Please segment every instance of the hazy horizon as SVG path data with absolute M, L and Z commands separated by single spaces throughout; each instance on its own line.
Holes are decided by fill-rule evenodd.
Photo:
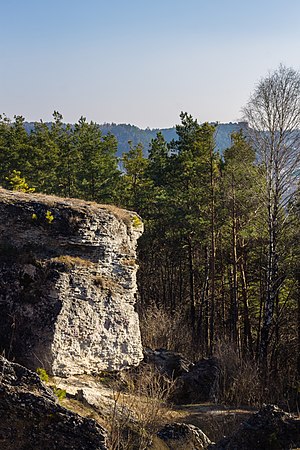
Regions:
M 91 121 L 96 123 L 96 124 L 101 126 L 105 125 L 112 126 L 110 125 L 123 126 L 133 126 L 138 128 L 142 130 L 152 130 L 171 129 L 175 127 L 176 125 L 180 123 L 180 118 L 179 116 L 177 122 L 170 126 L 166 127 L 140 127 L 137 125 L 133 123 L 128 123 L 124 122 L 120 123 L 112 122 L 98 122 L 91 119 Z M 49 120 L 44 120 L 41 118 L 37 120 L 27 120 L 27 118 L 23 116 L 25 120 L 25 123 L 36 123 L 41 121 L 45 123 L 49 123 L 53 122 L 53 117 Z M 237 121 L 221 122 L 212 121 L 208 123 L 210 123 L 220 125 L 237 124 L 242 122 L 242 120 L 235 120 Z M 70 122 L 63 119 L 63 123 L 67 125 L 68 124 L 72 125 L 79 121 L 77 120 L 73 122 Z M 7 117 L 11 120 L 12 124 L 15 121 L 14 117 Z
M 169 128 L 178 123 L 180 111 L 186 111 L 202 122 L 237 122 L 241 120 L 241 110 L 258 80 L 281 63 L 299 69 L 299 56 L 300 31 L 297 23 L 300 11 L 300 1 L 288 0 L 283 4 L 277 0 L 242 2 L 235 0 L 207 2 L 200 0 L 162 0 L 142 3 L 136 0 L 105 2 L 101 0 L 87 0 L 84 4 L 78 0 L 11 1 L 2 3 L 0 23 L 2 32 L 1 49 L 0 86 L 1 112 L 12 118 L 14 114 L 24 116 L 27 121 L 51 121 L 53 111 L 58 110 L 63 116 L 65 122 L 76 123 L 81 115 L 98 123 L 132 124 L 142 128 Z

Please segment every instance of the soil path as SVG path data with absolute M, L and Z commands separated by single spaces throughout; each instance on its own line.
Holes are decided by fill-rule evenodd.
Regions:
M 249 418 L 256 410 L 248 407 L 242 408 L 241 407 L 237 408 L 227 407 L 223 405 L 207 403 L 201 404 L 184 405 L 174 408 L 180 415 L 180 421 L 192 424 L 200 428 L 211 440 L 216 442 L 220 439 L 233 433 L 239 426 L 243 422 Z

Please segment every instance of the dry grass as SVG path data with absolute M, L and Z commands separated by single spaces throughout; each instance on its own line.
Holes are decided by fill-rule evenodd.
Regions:
M 165 383 L 165 379 L 156 372 L 145 369 L 136 375 L 124 374 L 123 379 L 117 383 L 111 375 L 108 376 L 113 395 L 113 401 L 109 415 L 103 415 L 103 409 L 93 407 L 71 398 L 66 398 L 61 401 L 61 405 L 84 417 L 93 419 L 108 431 L 110 450 L 141 450 L 146 448 L 150 441 L 155 441 L 155 448 L 160 448 L 161 442 L 155 439 L 157 431 L 167 423 L 178 422 L 190 423 L 199 427 L 212 441 L 217 441 L 225 435 L 231 435 L 244 420 L 248 418 L 252 411 L 239 409 L 227 409 L 213 405 L 192 405 L 176 409 L 169 406 L 166 402 L 171 385 Z
M 23 193 L 23 192 L 7 190 L 0 187 L 0 201 L 4 203 L 11 204 L 18 202 L 28 203 L 31 202 L 40 202 L 52 208 L 62 208 L 71 209 L 80 213 L 89 214 L 91 215 L 97 213 L 101 210 L 105 210 L 111 212 L 118 220 L 122 220 L 128 228 L 132 228 L 132 219 L 133 213 L 113 205 L 105 204 L 99 204 L 95 202 L 85 201 L 81 199 L 71 198 L 63 198 L 52 195 L 48 195 L 34 192 L 35 193 Z
M 222 405 L 211 404 L 207 404 L 192 405 L 181 407 L 182 417 L 177 421 L 192 424 L 200 428 L 212 441 L 217 442 L 225 436 L 231 435 L 238 429 L 240 425 L 250 417 L 256 410 L 248 408 L 226 408 Z
M 100 288 L 107 290 L 116 291 L 119 289 L 120 289 L 120 285 L 114 280 L 110 278 L 106 277 L 102 275 L 96 275 L 93 280 L 94 285 Z
M 72 411 L 85 417 L 94 419 L 108 431 L 109 450 L 141 450 L 146 448 L 158 431 L 165 423 L 176 421 L 182 414 L 175 411 L 165 402 L 174 383 L 172 383 L 153 369 L 144 368 L 132 373 L 128 372 L 123 372 L 117 375 L 103 373 L 98 379 L 105 378 L 104 385 L 110 388 L 112 393 L 112 401 L 110 409 L 106 403 L 106 408 L 90 406 L 77 400 L 67 398 L 62 400 L 61 404 Z
M 116 374 L 102 372 L 97 378 L 91 380 L 104 383 L 106 391 L 109 387 L 111 394 L 111 403 L 104 402 L 94 406 L 90 406 L 85 402 L 73 398 L 67 397 L 61 400 L 61 405 L 84 417 L 93 419 L 108 431 L 109 450 L 142 450 L 146 449 L 159 429 L 167 423 L 177 421 L 182 414 L 174 410 L 166 403 L 174 384 L 153 368 L 144 367 L 139 369 L 135 369 L 130 372 L 123 372 Z M 92 377 L 80 376 L 78 379 L 88 384 Z M 48 385 L 54 385 L 57 380 L 49 377 Z
M 124 258 L 123 257 L 120 261 L 121 264 L 125 266 L 129 266 L 134 267 L 137 263 L 136 259 L 132 258 L 130 259 Z
M 227 405 L 259 407 L 263 401 L 275 401 L 270 397 L 266 398 L 266 393 L 263 387 L 258 362 L 252 358 L 242 358 L 237 349 L 231 342 L 218 342 L 214 355 L 220 363 L 220 373 L 219 391 L 217 394 L 219 401 Z M 194 343 L 191 328 L 187 326 L 188 321 L 185 319 L 184 312 L 179 311 L 173 312 L 153 305 L 144 310 L 140 315 L 140 323 L 143 345 L 152 349 L 163 348 L 181 353 L 186 357 L 193 361 L 197 360 L 202 356 Z
M 113 205 L 100 205 L 104 208 L 113 213 L 116 218 L 123 221 L 127 227 L 127 228 L 131 228 L 132 224 L 131 218 L 132 214 L 128 211 L 120 208 Z
M 62 264 L 69 269 L 77 267 L 81 267 L 88 268 L 93 266 L 93 264 L 90 260 L 84 259 L 80 257 L 68 255 L 60 255 L 62 256 L 55 257 L 50 260 L 51 263 L 58 263 Z
M 96 409 L 86 405 L 84 405 L 81 401 L 69 398 L 66 398 L 62 400 L 60 404 L 66 408 L 77 414 L 81 415 L 81 416 L 86 418 L 93 419 L 98 423 L 105 428 L 107 423 L 103 416 Z
M 166 401 L 174 384 L 150 367 L 141 369 L 139 373 L 133 375 L 127 374 L 120 385 L 116 384 L 114 391 L 114 406 L 107 424 L 109 430 L 110 450 L 141 450 L 147 448 L 156 432 L 166 423 L 175 419 L 176 415 Z M 124 382 L 126 386 L 124 390 Z

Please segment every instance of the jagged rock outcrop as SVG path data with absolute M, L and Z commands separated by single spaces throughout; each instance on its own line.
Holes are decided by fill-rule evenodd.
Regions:
M 142 231 L 142 222 L 136 214 L 107 205 L 98 205 L 94 203 L 34 194 L 24 194 L 0 189 L 0 351 L 4 351 L 6 356 L 31 369 L 43 367 L 50 373 L 60 376 L 85 373 L 95 373 L 102 370 L 118 370 L 124 367 L 137 365 L 143 358 L 138 319 L 135 309 L 136 281 L 136 242 Z
M 253 414 L 247 421 L 242 424 L 236 432 L 231 436 L 223 439 L 219 442 L 213 445 L 209 446 L 209 450 L 281 450 L 297 449 L 300 445 L 300 420 L 281 410 L 277 406 L 271 405 L 265 405 L 258 412 Z
M 84 418 L 60 406 L 51 390 L 41 382 L 37 374 L 17 364 L 8 361 L 0 356 L 0 446 L 1 450 L 79 450 L 107 450 L 106 437 L 106 431 L 92 419 Z

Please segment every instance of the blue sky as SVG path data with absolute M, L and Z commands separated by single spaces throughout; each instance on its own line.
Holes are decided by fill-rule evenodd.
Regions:
M 240 111 L 258 80 L 281 63 L 300 69 L 300 0 L 254 0 L 250 1 L 224 0 L 122 0 L 8 0 L 0 0 L 1 59 L 0 70 L 0 111 L 11 117 L 15 114 L 23 115 L 27 120 L 50 120 L 54 110 L 61 112 L 66 122 L 76 122 L 81 115 L 97 122 L 131 123 L 143 127 L 168 127 L 178 123 L 180 111 L 187 111 L 201 121 L 237 121 L 240 117 Z

